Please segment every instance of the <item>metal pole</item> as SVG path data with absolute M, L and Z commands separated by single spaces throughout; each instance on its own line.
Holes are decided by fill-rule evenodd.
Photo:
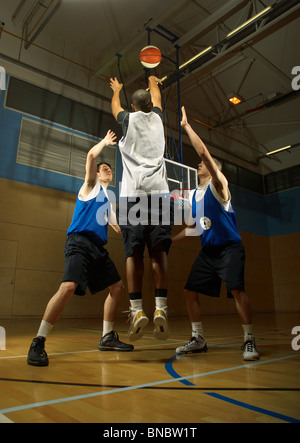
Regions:
M 179 58 L 179 46 L 176 45 L 176 56 L 177 84 L 178 104 L 178 123 L 179 143 L 179 156 L 180 156 L 179 160 L 183 165 L 182 145 L 182 137 L 181 118 L 181 104 L 180 89 L 180 85 Z

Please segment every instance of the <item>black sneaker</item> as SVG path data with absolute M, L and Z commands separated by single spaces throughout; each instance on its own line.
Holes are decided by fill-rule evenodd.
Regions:
M 113 331 L 110 332 L 103 337 L 102 338 L 98 347 L 99 351 L 124 351 L 126 352 L 134 350 L 134 346 L 119 341 L 119 337 L 117 333 Z
M 45 350 L 45 338 L 43 337 L 36 337 L 32 342 L 30 349 L 29 349 L 27 362 L 29 365 L 38 366 L 48 366 L 49 362 L 47 354 Z

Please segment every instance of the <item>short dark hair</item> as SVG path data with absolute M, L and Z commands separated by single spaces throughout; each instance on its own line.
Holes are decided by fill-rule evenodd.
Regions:
M 111 165 L 109 163 L 105 162 L 99 162 L 101 163 L 97 164 L 97 172 L 99 172 L 100 168 L 102 165 L 106 165 L 111 169 L 112 169 Z
M 138 110 L 148 113 L 150 112 L 153 106 L 152 103 L 151 95 L 149 91 L 141 89 L 139 89 L 133 93 L 131 100 L 131 102 L 135 107 Z

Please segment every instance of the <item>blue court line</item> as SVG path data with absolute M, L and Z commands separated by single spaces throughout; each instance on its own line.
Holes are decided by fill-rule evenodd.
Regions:
M 174 370 L 173 365 L 174 360 L 176 360 L 177 356 L 181 355 L 183 354 L 176 354 L 176 355 L 169 359 L 167 363 L 165 365 L 166 372 L 174 378 L 181 382 L 183 384 L 187 386 L 196 386 L 196 385 L 189 381 L 185 379 L 181 379 L 183 378 Z
M 119 393 L 162 385 L 184 380 L 198 378 L 221 373 L 230 372 L 230 371 L 248 368 L 255 366 L 284 360 L 299 357 L 299 354 L 293 354 L 291 355 L 266 361 L 256 362 L 251 364 L 238 366 L 219 370 L 182 377 L 174 379 L 174 378 L 167 380 L 163 380 L 155 382 L 138 385 L 110 390 L 70 397 L 35 403 L 0 410 L 0 414 L 5 414 L 39 407 L 79 400 L 107 395 L 112 394 Z
M 166 372 L 174 378 L 181 382 L 183 384 L 187 386 L 197 386 L 185 379 L 181 379 L 183 378 L 174 370 L 173 365 L 174 362 L 177 358 L 177 356 L 180 356 L 184 354 L 179 353 L 169 359 L 165 365 Z M 233 345 L 238 343 L 228 343 L 226 344 L 217 344 L 210 346 L 210 348 L 215 347 L 224 346 L 228 346 Z
M 289 417 L 278 413 L 261 408 L 242 402 L 238 401 L 222 395 L 215 393 L 205 393 L 205 394 L 220 400 L 222 400 L 235 405 L 266 415 L 291 423 L 300 423 L 300 420 Z

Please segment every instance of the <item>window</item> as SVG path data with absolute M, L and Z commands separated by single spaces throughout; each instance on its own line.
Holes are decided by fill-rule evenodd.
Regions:
M 269 174 L 264 177 L 265 181 L 266 194 L 269 194 L 300 186 L 300 164 L 291 168 L 284 170 L 275 172 Z
M 98 142 L 65 131 L 54 128 L 50 125 L 23 118 L 22 121 L 18 149 L 16 162 L 21 164 L 46 170 L 69 175 L 83 179 L 85 175 L 85 165 L 87 152 Z M 116 147 L 107 147 L 99 157 L 99 161 L 105 161 L 111 164 L 114 180 L 110 185 L 115 187 L 116 151 Z

